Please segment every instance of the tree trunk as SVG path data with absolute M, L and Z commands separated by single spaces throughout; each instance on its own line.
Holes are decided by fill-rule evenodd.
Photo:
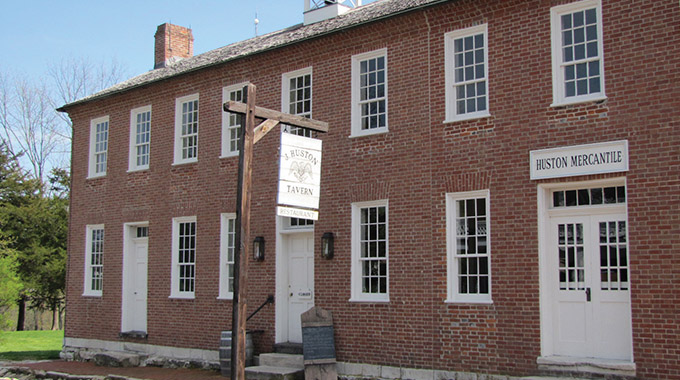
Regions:
M 63 306 L 60 304 L 58 308 L 59 328 L 60 330 L 64 329 L 64 320 L 65 306 Z
M 35 308 L 37 309 L 33 309 L 34 319 L 34 330 L 37 331 L 42 330 L 41 321 L 42 317 L 42 313 L 39 309 Z
M 17 326 L 16 330 L 19 331 L 24 331 L 25 317 L 25 308 L 26 298 L 23 294 L 19 299 L 18 304 L 18 311 Z
M 58 310 L 59 308 L 57 303 L 53 304 L 51 309 L 52 313 L 52 321 L 51 330 L 54 331 L 58 329 L 57 326 Z

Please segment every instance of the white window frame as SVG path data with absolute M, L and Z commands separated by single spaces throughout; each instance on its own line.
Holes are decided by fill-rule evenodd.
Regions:
M 174 156 L 174 161 L 173 165 L 176 165 L 194 162 L 198 161 L 198 150 L 200 126 L 200 106 L 199 93 L 194 94 L 181 97 L 176 99 L 175 116 L 175 133 Z M 193 101 L 198 101 L 197 120 L 198 126 L 198 130 L 196 134 L 196 156 L 189 158 L 182 158 L 183 150 L 183 139 L 188 136 L 182 135 L 182 108 L 184 104 Z
M 313 74 L 312 67 L 308 67 L 282 74 L 281 111 L 289 114 L 312 118 L 313 106 Z M 310 76 L 310 95 L 309 99 L 310 103 L 310 107 L 309 112 L 297 113 L 299 112 L 291 112 L 290 107 L 290 80 L 296 78 L 308 75 Z M 282 130 L 284 132 L 298 134 L 297 131 L 303 128 L 291 126 L 286 124 L 281 124 Z M 306 133 L 310 134 L 312 130 L 306 129 Z M 311 137 L 310 135 L 306 135 L 307 137 Z
M 237 156 L 239 155 L 238 142 L 238 137 L 236 140 L 236 149 L 231 149 L 231 134 L 232 128 L 236 130 L 238 136 L 241 136 L 239 132 L 240 126 L 237 124 L 231 124 L 233 120 L 238 120 L 239 116 L 222 110 L 222 122 L 221 145 L 221 158 Z M 250 83 L 248 82 L 227 86 L 222 88 L 222 104 L 226 103 L 230 98 L 230 93 L 237 91 L 242 91 L 244 87 Z
M 131 110 L 130 123 L 130 136 L 129 159 L 129 165 L 128 172 L 137 171 L 149 169 L 150 155 L 151 115 L 151 105 L 136 108 Z M 149 141 L 143 144 L 137 144 L 137 116 L 148 112 L 149 116 L 149 129 L 148 133 Z M 137 147 L 142 145 L 147 145 L 149 150 L 147 154 L 148 159 L 146 164 L 138 165 L 137 162 L 138 158 Z
M 487 24 L 483 24 L 467 28 L 446 33 L 445 38 L 445 96 L 446 102 L 445 113 L 446 120 L 443 122 L 453 122 L 488 117 L 490 116 L 489 105 L 489 87 L 488 32 L 488 28 Z M 456 82 L 455 75 L 455 40 L 467 37 L 475 36 L 481 34 L 483 35 L 484 51 L 484 76 L 483 80 L 485 84 L 486 110 L 469 112 L 457 114 L 457 93 L 456 88 L 459 83 L 465 83 L 471 81 Z M 474 80 L 475 83 L 483 81 L 481 80 Z
M 450 193 L 446 194 L 447 256 L 447 303 L 492 303 L 492 282 L 493 278 L 491 261 L 492 257 L 491 231 L 490 198 L 490 193 L 488 189 L 477 191 Z M 461 294 L 459 291 L 459 280 L 458 275 L 459 267 L 458 256 L 456 255 L 457 249 L 456 222 L 457 215 L 456 202 L 460 200 L 473 199 L 486 198 L 486 226 L 487 230 L 486 235 L 487 242 L 488 272 L 489 283 L 488 284 L 488 294 Z
M 603 100 L 607 98 L 605 92 L 605 84 L 603 38 L 602 15 L 601 0 L 584 0 L 551 8 L 551 34 L 552 56 L 553 92 L 553 107 Z M 565 94 L 565 75 L 562 63 L 563 59 L 563 49 L 561 23 L 561 16 L 590 8 L 596 8 L 597 15 L 598 53 L 600 80 L 600 92 L 582 95 L 578 95 L 567 97 Z M 579 60 L 582 61 L 592 61 L 596 59 Z
M 97 118 L 91 120 L 90 129 L 90 134 L 88 174 L 88 178 L 96 178 L 105 176 L 107 171 L 108 155 L 108 139 L 110 131 L 110 126 L 109 115 Z M 106 132 L 105 148 L 102 150 L 98 150 L 97 137 L 97 126 L 106 122 L 107 127 Z M 97 166 L 97 156 L 103 154 L 104 160 L 104 166 L 103 170 L 98 171 Z
M 218 299 L 233 299 L 233 291 L 228 288 L 229 274 L 229 267 L 234 265 L 235 243 L 236 213 L 222 213 L 220 216 L 220 261 L 219 284 L 219 294 Z M 231 249 L 232 257 L 229 261 L 229 253 Z M 230 230 L 230 223 L 234 230 Z
M 86 227 L 85 260 L 83 296 L 88 296 L 101 297 L 103 288 L 103 261 L 105 238 L 105 229 L 103 224 L 99 224 L 95 225 L 87 225 Z M 102 263 L 98 265 L 102 268 L 102 283 L 100 289 L 93 289 L 92 284 L 92 270 L 93 266 L 92 257 L 94 253 L 92 249 L 92 242 L 93 244 L 92 236 L 93 232 L 98 230 L 101 230 L 103 235 L 102 240 L 102 249 L 101 253 L 102 257 Z
M 351 228 L 351 253 L 352 257 L 351 270 L 351 297 L 350 302 L 389 302 L 389 290 L 390 286 L 389 271 L 389 208 L 387 199 L 373 201 L 353 203 L 351 215 L 352 219 Z M 369 207 L 385 207 L 386 226 L 386 234 L 385 238 L 386 244 L 386 261 L 387 275 L 386 293 L 364 293 L 362 288 L 362 278 L 363 274 L 361 262 L 361 210 Z
M 353 55 L 351 59 L 351 133 L 350 137 L 357 137 L 378 134 L 387 133 L 389 128 L 389 103 L 388 105 L 389 83 L 388 78 L 389 74 L 388 53 L 386 48 L 369 52 Z M 360 65 L 362 61 L 373 59 L 380 57 L 384 57 L 385 65 L 385 82 L 384 80 L 385 92 L 384 98 L 385 106 L 385 126 L 377 128 L 362 130 L 360 95 Z
M 196 272 L 197 264 L 198 225 L 196 216 L 189 216 L 187 217 L 181 217 L 173 218 L 172 231 L 172 258 L 171 281 L 171 293 L 169 298 L 173 298 L 194 299 L 197 280 Z M 194 261 L 194 291 L 179 291 L 179 279 L 180 275 L 179 266 L 179 228 L 181 223 L 192 223 L 190 222 L 196 223 L 196 240 L 194 248 L 195 252 Z

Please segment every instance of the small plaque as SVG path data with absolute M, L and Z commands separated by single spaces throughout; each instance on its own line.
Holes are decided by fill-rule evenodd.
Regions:
M 319 307 L 314 307 L 301 315 L 304 365 L 334 364 L 336 360 L 333 321 L 331 313 Z
M 334 363 L 336 359 L 334 336 L 334 331 L 333 326 L 315 326 L 311 327 L 302 327 L 303 351 L 304 360 L 305 364 L 311 364 Z

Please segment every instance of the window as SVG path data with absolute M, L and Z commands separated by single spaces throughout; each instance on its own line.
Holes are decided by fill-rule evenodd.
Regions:
M 386 132 L 388 127 L 387 120 L 387 49 L 382 49 L 376 51 L 353 56 L 352 61 L 352 136 L 360 136 Z
M 231 213 L 221 214 L 220 252 L 220 269 L 219 292 L 218 298 L 229 299 L 233 299 L 234 283 L 234 260 L 235 238 L 235 233 L 236 215 Z
M 455 121 L 489 116 L 488 105 L 488 92 L 487 25 L 485 24 L 445 34 L 445 59 L 446 73 L 445 77 L 446 87 L 446 121 Z
M 288 227 L 292 229 L 299 228 L 307 228 L 311 226 L 312 228 L 314 225 L 314 220 L 291 217 L 292 218 L 288 218 Z
M 449 194 L 447 196 L 447 235 L 448 257 L 448 302 L 491 302 L 491 290 L 489 214 L 489 193 L 487 189 L 483 191 Z
M 148 236 L 148 226 L 143 226 L 145 227 L 136 227 L 136 238 L 147 238 Z
M 607 187 L 601 187 L 585 188 L 566 190 L 557 190 L 552 192 L 553 201 L 551 207 L 556 208 L 609 204 L 626 203 L 626 190 L 625 186 L 609 186 Z
M 104 230 L 104 225 L 90 225 L 86 227 L 85 271 L 84 282 L 84 290 L 83 295 L 88 296 L 101 296 L 103 287 L 103 264 Z
M 221 157 L 237 156 L 239 152 L 239 145 L 241 130 L 241 116 L 237 114 L 223 111 L 222 116 L 222 148 Z M 249 83 L 243 83 L 223 88 L 223 103 L 224 103 L 230 100 L 239 102 L 243 102 L 243 88 Z
M 106 175 L 107 163 L 108 138 L 109 126 L 109 117 L 106 116 L 91 120 L 90 137 L 90 151 L 88 176 L 89 178 L 102 176 Z
M 151 107 L 152 106 L 146 106 L 131 110 L 130 136 L 129 171 L 143 170 L 149 168 L 150 146 Z
M 308 118 L 312 118 L 312 68 L 308 68 L 288 73 L 282 75 L 282 111 L 294 115 L 302 116 Z M 312 137 L 312 130 L 288 125 L 283 125 L 284 131 L 302 136 Z
M 196 217 L 182 217 L 173 219 L 172 254 L 172 281 L 171 298 L 194 298 L 195 287 L 196 251 Z
M 604 86 L 601 8 L 599 0 L 587 0 L 570 4 L 553 7 L 551 12 L 553 78 L 553 105 L 563 105 L 595 100 L 605 99 Z
M 372 202 L 356 203 L 352 205 L 352 301 L 389 302 L 388 251 L 388 204 L 386 200 Z
M 179 164 L 197 161 L 198 138 L 199 118 L 199 95 L 195 94 L 176 99 L 175 128 L 175 150 L 174 163 Z

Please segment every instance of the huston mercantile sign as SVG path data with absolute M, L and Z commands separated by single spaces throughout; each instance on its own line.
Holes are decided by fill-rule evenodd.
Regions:
M 319 205 L 321 170 L 321 152 L 322 144 L 321 140 L 296 135 L 288 133 L 282 133 L 281 141 L 278 203 L 277 214 L 281 216 L 295 217 L 315 220 L 319 217 L 317 210 Z
M 563 147 L 530 151 L 530 176 L 531 180 L 574 176 L 616 172 L 628 172 L 628 140 L 621 140 L 601 143 Z

